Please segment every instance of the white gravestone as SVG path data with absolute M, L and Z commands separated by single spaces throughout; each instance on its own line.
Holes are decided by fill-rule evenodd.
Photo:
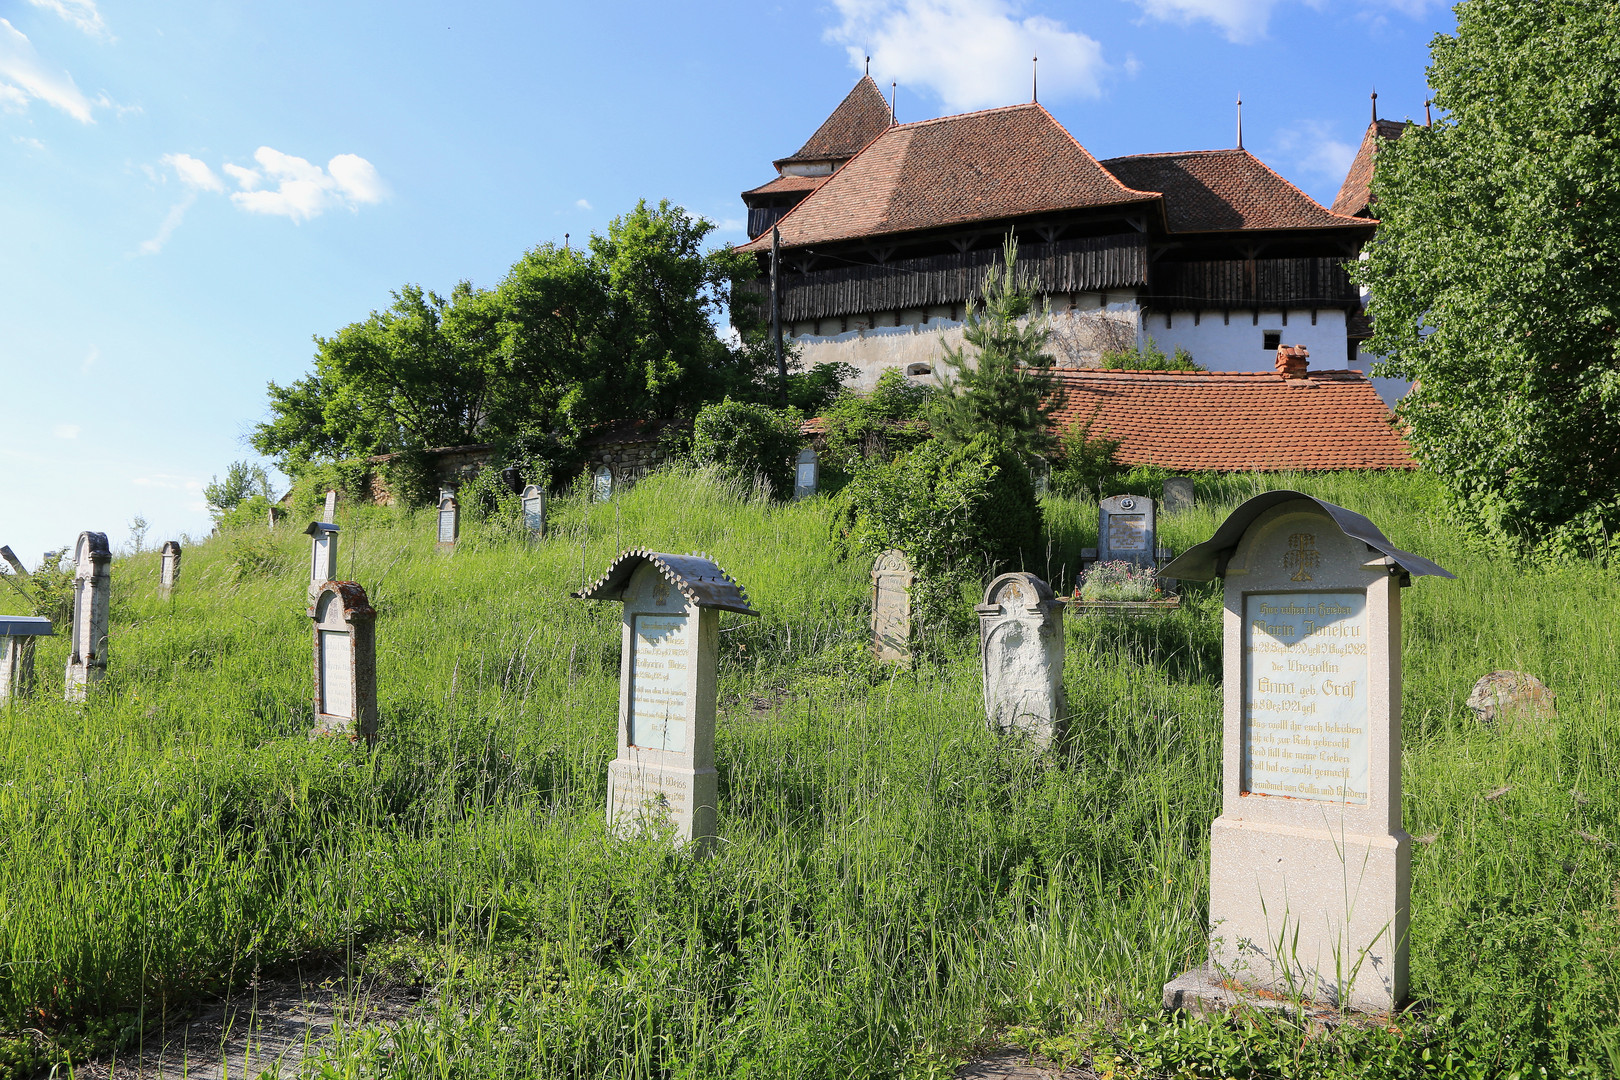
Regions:
M 337 498 L 337 492 L 334 490 L 327 490 L 325 497 L 323 512 L 322 521 L 328 523 L 335 523 L 335 514 Z
M 1099 506 L 1099 527 L 1098 560 L 1102 562 L 1121 561 L 1147 566 L 1156 565 L 1156 516 L 1154 501 L 1144 496 L 1122 495 L 1102 500 Z
M 50 622 L 47 618 L 28 616 L 0 616 L 0 708 L 11 702 L 24 700 L 31 695 L 34 683 L 35 639 L 40 636 L 52 636 L 54 632 Z
M 320 589 L 325 582 L 336 579 L 338 574 L 338 543 L 339 527 L 327 521 L 311 522 L 305 533 L 311 537 L 311 552 L 307 596 L 308 602 L 313 603 Z
M 324 581 L 308 611 L 313 623 L 313 700 L 315 720 L 312 736 L 331 735 L 375 742 L 378 725 L 375 670 L 375 614 L 361 585 L 352 582 Z
M 1190 511 L 1195 508 L 1196 502 L 1194 480 L 1189 477 L 1171 477 L 1164 480 L 1163 489 L 1162 509 L 1167 514 L 1175 514 Z
M 816 494 L 819 488 L 819 460 L 815 450 L 811 447 L 807 447 L 800 452 L 796 461 L 794 499 L 798 500 L 810 497 Z
M 975 608 L 980 618 L 983 686 L 987 719 L 992 729 L 1004 733 L 1020 733 L 1036 746 L 1046 748 L 1061 742 L 1066 715 L 1063 675 L 1065 648 L 1062 619 L 1065 607 L 1044 581 L 1028 573 L 1017 572 L 1001 575 L 988 585 L 983 602 Z
M 1167 1008 L 1189 1007 L 1232 1000 L 1231 986 L 1251 986 L 1369 1012 L 1399 1008 L 1407 993 L 1411 837 L 1401 827 L 1401 588 L 1415 575 L 1452 576 L 1430 561 L 1395 548 L 1367 518 L 1289 490 L 1260 495 L 1238 508 L 1213 536 L 1165 567 L 1165 574 L 1191 580 L 1225 579 L 1223 784 L 1222 811 L 1212 825 L 1209 968 L 1174 981 L 1164 989 Z
M 181 563 L 182 549 L 180 542 L 170 540 L 162 545 L 160 553 L 160 597 L 169 598 L 179 579 Z
M 713 755 L 719 611 L 756 615 L 743 590 L 706 556 L 664 554 L 639 549 L 619 555 L 599 582 L 573 595 L 577 598 L 623 602 L 621 677 L 617 754 L 609 768 L 608 824 L 623 836 L 648 827 L 671 829 L 676 843 L 706 843 L 715 836 L 717 781 Z
M 873 588 L 872 614 L 873 646 L 878 661 L 910 661 L 912 657 L 911 642 L 912 621 L 910 592 L 915 576 L 904 553 L 894 549 L 881 554 L 875 561 L 871 575 Z
M 594 501 L 602 502 L 609 501 L 612 497 L 614 485 L 614 475 L 612 469 L 604 464 L 595 472 L 593 482 L 593 497 Z
M 105 533 L 82 532 L 75 546 L 72 612 L 72 642 L 65 672 L 65 699 L 70 702 L 84 702 L 90 690 L 104 678 L 108 663 L 108 654 L 111 553 Z
M 541 486 L 530 484 L 523 491 L 521 497 L 521 509 L 524 527 L 531 539 L 545 538 L 547 526 L 546 492 Z
M 455 497 L 448 493 L 443 493 L 439 502 L 436 519 L 437 527 L 437 549 L 441 552 L 453 551 L 459 536 L 459 505 Z

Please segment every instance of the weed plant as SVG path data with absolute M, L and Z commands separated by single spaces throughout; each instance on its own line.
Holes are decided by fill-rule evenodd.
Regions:
M 65 634 L 40 643 L 38 694 L 0 717 L 0 1069 L 27 1067 L 30 1031 L 45 1032 L 53 1052 L 133 1046 L 196 1001 L 293 964 L 333 963 L 426 988 L 425 1007 L 402 1026 L 337 1030 L 311 1066 L 327 1076 L 884 1077 L 946 1075 L 966 1053 L 1013 1028 L 1023 1041 L 1096 1054 L 1097 1066 L 1120 1076 L 1608 1075 L 1616 1058 L 1620 906 L 1614 696 L 1616 575 L 1600 568 L 1524 569 L 1464 549 L 1439 512 L 1439 490 L 1420 475 L 1232 476 L 1203 484 L 1197 511 L 1161 519 L 1162 539 L 1179 550 L 1206 537 L 1237 502 L 1266 487 L 1298 487 L 1369 515 L 1399 545 L 1438 559 L 1458 581 L 1424 580 L 1405 594 L 1405 818 L 1414 836 L 1412 983 L 1427 1012 L 1389 1026 L 1315 1038 L 1276 1019 L 1193 1025 L 1159 1018 L 1160 986 L 1203 956 L 1210 822 L 1219 809 L 1221 599 L 1212 585 L 1187 588 L 1180 611 L 1144 620 L 1071 619 L 1066 680 L 1074 741 L 1060 754 L 1038 754 L 986 731 L 975 642 L 962 639 L 913 671 L 868 660 L 868 565 L 832 555 L 826 500 L 772 504 L 703 471 L 653 475 L 610 503 L 554 499 L 551 537 L 531 544 L 499 521 L 468 520 L 454 555 L 436 555 L 432 514 L 342 508 L 341 565 L 375 605 L 382 743 L 375 749 L 310 739 L 310 623 L 303 606 L 308 539 L 294 526 L 189 545 L 174 599 L 160 600 L 154 552 L 114 561 L 110 677 L 86 706 L 61 703 Z M 718 740 L 720 845 L 709 859 L 674 853 L 658 839 L 615 840 L 603 823 L 618 694 L 619 608 L 567 598 L 625 547 L 708 552 L 746 586 L 762 618 L 723 617 Z M 1558 718 L 1482 729 L 1462 703 L 1474 679 L 1495 667 L 1533 671 L 1558 693 Z M 1071 589 L 1079 549 L 1096 545 L 1096 503 L 1055 498 L 1046 505 L 1049 545 L 1027 568 Z

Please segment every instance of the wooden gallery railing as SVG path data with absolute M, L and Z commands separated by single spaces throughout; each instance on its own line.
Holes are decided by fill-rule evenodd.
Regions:
M 1279 306 L 1298 307 L 1351 308 L 1359 306 L 1359 291 L 1346 272 L 1347 259 L 1331 257 L 1176 262 L 1160 261 L 1151 265 L 1149 294 L 1143 299 L 1144 306 L 1156 311 L 1181 310 L 1244 310 Z

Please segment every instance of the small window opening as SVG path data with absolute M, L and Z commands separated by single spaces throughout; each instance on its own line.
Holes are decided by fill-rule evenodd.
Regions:
M 932 374 L 932 369 L 930 364 L 926 363 L 913 363 L 907 367 L 906 372 L 907 376 L 928 376 Z
M 1275 352 L 1281 346 L 1281 335 L 1280 330 L 1276 331 L 1263 331 L 1263 350 Z

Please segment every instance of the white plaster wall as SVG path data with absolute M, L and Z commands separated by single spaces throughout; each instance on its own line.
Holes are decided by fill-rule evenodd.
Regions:
M 1407 380 L 1369 376 L 1381 399 L 1393 409 L 1397 402 L 1411 389 L 1412 383 Z M 1378 361 L 1378 357 L 1358 348 L 1355 369 L 1367 374 Z
M 1281 310 L 1261 311 L 1257 324 L 1252 311 L 1231 311 L 1229 323 L 1221 310 L 1202 312 L 1196 325 L 1192 311 L 1173 312 L 1168 330 L 1162 312 L 1143 316 L 1143 337 L 1151 335 L 1160 349 L 1169 356 L 1177 346 L 1184 347 L 1198 364 L 1211 371 L 1232 372 L 1275 371 L 1275 349 L 1264 349 L 1264 334 L 1269 331 L 1279 332 L 1283 345 L 1303 345 L 1309 350 L 1312 369 L 1344 370 L 1347 366 L 1346 314 L 1337 310 L 1317 310 L 1317 322 L 1312 326 L 1310 309 L 1290 309 L 1285 327 Z

